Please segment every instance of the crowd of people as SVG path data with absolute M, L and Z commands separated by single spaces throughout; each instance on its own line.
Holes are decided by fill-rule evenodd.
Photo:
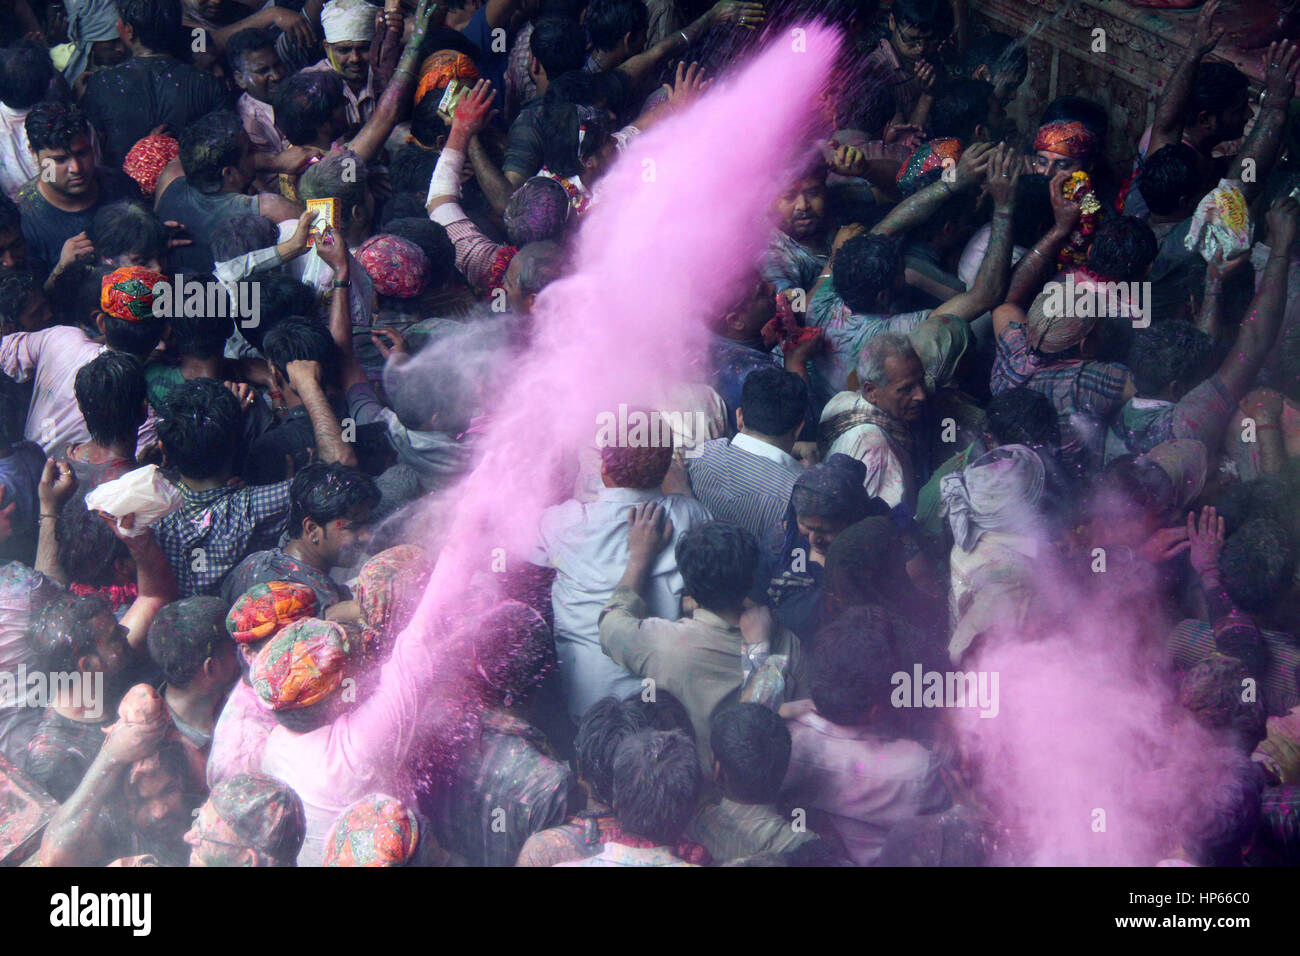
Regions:
M 985 795 L 999 768 L 966 748 L 954 708 L 912 707 L 896 676 L 977 671 L 988 651 L 1065 631 L 1088 608 L 1126 606 L 1125 651 L 1150 664 L 1167 701 L 1233 757 L 1206 808 L 1170 830 L 1147 863 L 1236 866 L 1300 863 L 1300 130 L 1295 97 L 1300 45 L 1283 39 L 1260 51 L 1262 85 L 1216 56 L 1224 14 L 1209 0 L 1140 140 L 1125 143 L 1096 90 L 1057 97 L 1027 129 L 1010 117 L 1030 69 L 1023 41 L 980 28 L 963 0 L 837 0 L 829 3 L 669 0 L 275 0 L 13 0 L 0 42 L 0 667 L 0 854 L 35 866 L 393 866 L 986 865 L 1018 861 L 1016 825 Z M 648 127 L 688 110 L 771 36 L 814 15 L 836 23 L 844 37 L 803 168 L 771 202 L 771 236 L 733 303 L 708 316 L 705 344 L 669 410 L 706 424 L 663 442 L 578 447 L 502 597 L 436 627 L 419 608 L 440 554 L 438 511 L 476 469 L 484 431 L 545 316 L 538 295 L 574 269 L 574 238 L 602 197 L 599 180 Z

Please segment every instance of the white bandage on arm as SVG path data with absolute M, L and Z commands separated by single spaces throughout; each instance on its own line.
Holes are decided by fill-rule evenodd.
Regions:
M 461 177 L 466 155 L 464 151 L 443 147 L 431 178 L 426 200 L 426 210 L 436 197 L 449 196 L 461 197 Z M 434 216 L 432 210 L 429 215 Z

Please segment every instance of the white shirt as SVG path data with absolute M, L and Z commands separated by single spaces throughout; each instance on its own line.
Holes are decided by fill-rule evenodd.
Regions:
M 15 199 L 20 187 L 37 175 L 39 168 L 30 151 L 25 130 L 25 120 L 31 109 L 15 110 L 0 102 L 0 187 L 10 199 Z
M 863 462 L 868 467 L 864 486 L 869 494 L 880 498 L 892 507 L 904 503 L 910 508 L 915 509 L 916 490 L 909 456 L 904 449 L 898 448 L 881 428 L 873 424 L 864 424 L 853 427 L 838 437 L 828 450 L 828 454 L 842 453 Z M 833 416 L 861 408 L 870 410 L 874 408 L 856 391 L 842 391 L 833 396 L 824 408 L 821 419 L 823 423 Z
M 731 439 L 732 446 L 753 454 L 770 460 L 785 467 L 803 469 L 798 460 L 770 443 L 765 442 L 743 433 L 739 433 Z
M 528 560 L 537 565 L 557 569 L 552 591 L 558 670 L 568 712 L 577 721 L 594 702 L 610 694 L 621 698 L 640 690 L 642 682 L 604 655 L 599 642 L 599 619 L 625 569 L 629 557 L 627 516 L 630 508 L 643 502 L 658 502 L 666 508 L 673 527 L 673 539 L 657 556 L 643 594 L 652 616 L 674 621 L 680 618 L 680 604 L 684 583 L 675 561 L 674 548 L 681 535 L 695 525 L 711 519 L 707 510 L 695 500 L 681 495 L 664 496 L 657 488 L 644 490 L 601 487 L 594 502 L 587 503 L 571 500 L 547 509 L 540 518 L 539 542 Z

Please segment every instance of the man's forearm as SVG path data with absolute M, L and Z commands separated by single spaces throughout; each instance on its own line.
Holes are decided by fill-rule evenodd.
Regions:
M 1220 379 L 1231 397 L 1238 401 L 1249 391 L 1254 379 L 1276 338 L 1282 321 L 1289 265 L 1287 250 L 1271 252 L 1257 292 L 1245 317 L 1242 321 L 1234 346 L 1220 370 Z
M 1010 260 L 1013 243 L 1012 238 L 1013 205 L 995 209 L 992 221 L 990 239 L 984 258 L 977 273 L 970 291 L 982 304 L 981 313 L 1001 303 L 1007 288 Z
M 72 794 L 56 813 L 45 830 L 38 856 L 40 865 L 45 867 L 64 866 L 91 866 L 100 864 L 99 856 L 103 851 L 97 834 L 96 819 L 108 799 L 119 790 L 126 765 L 113 762 L 101 748 Z
M 673 33 L 641 53 L 628 59 L 617 68 L 630 78 L 634 90 L 640 89 L 665 58 L 679 52 L 683 53 L 710 29 L 716 17 L 711 7 L 701 16 L 678 32 Z
M 1211 337 L 1217 342 L 1222 331 L 1221 322 L 1222 281 L 1207 271 L 1207 275 L 1203 297 L 1202 305 L 1195 324 L 1198 329 Z
M 488 199 L 495 214 L 499 216 L 503 215 L 507 201 L 514 190 L 499 169 L 491 159 L 477 136 L 470 138 L 468 149 L 468 156 L 473 168 L 474 175 L 480 187 Z
M 962 187 L 941 180 L 921 190 L 897 205 L 886 217 L 871 230 L 872 234 L 890 236 L 904 233 L 929 220 L 948 199 Z
M 67 579 L 58 562 L 58 547 L 55 529 L 57 508 L 47 512 L 47 507 L 42 503 L 39 522 L 38 545 L 33 569 L 60 583 L 67 584 Z
M 355 466 L 357 462 L 356 456 L 349 444 L 343 441 L 341 426 L 320 383 L 312 380 L 295 386 L 312 423 L 319 459 L 327 463 L 336 462 L 341 464 Z
M 1275 162 L 1280 148 L 1282 131 L 1286 122 L 1289 100 L 1285 97 L 1267 93 L 1263 99 L 1253 127 L 1229 172 L 1228 178 L 1238 181 L 1244 197 L 1249 201 L 1258 193 L 1259 183 L 1265 181 Z M 1253 170 L 1253 174 L 1247 178 L 1244 174 L 1247 169 Z
M 1196 71 L 1202 57 L 1200 51 L 1193 48 L 1183 57 L 1168 80 L 1163 93 L 1157 103 L 1152 128 L 1152 134 L 1148 146 L 1148 155 L 1152 155 L 1163 145 L 1180 142 L 1183 133 L 1185 112 L 1190 98 Z
M 419 31 L 413 31 L 409 39 L 391 79 L 381 96 L 373 114 L 349 144 L 349 148 L 367 163 L 376 156 L 406 108 L 416 84 L 415 75 L 419 60 L 419 39 L 424 35 Z M 440 17 L 445 15 L 445 6 L 440 3 L 433 19 L 440 22 Z
M 177 599 L 178 589 L 176 580 L 164 553 L 152 530 L 147 530 L 144 534 L 132 539 L 128 548 L 136 564 L 138 596 L 142 598 L 148 597 L 167 603 Z
M 957 294 L 931 311 L 935 315 L 946 315 L 970 321 L 1001 303 L 1005 294 L 1011 247 L 1011 220 L 1014 202 L 1010 202 L 995 210 L 988 247 L 971 289 Z
M 649 558 L 633 554 L 635 555 L 630 556 L 623 575 L 618 582 L 617 587 L 628 587 L 643 597 L 648 578 L 651 562 Z
M 345 394 L 352 386 L 366 383 L 366 376 L 356 356 L 352 334 L 349 296 L 338 294 L 347 290 L 339 289 L 331 299 L 329 322 L 330 333 L 340 353 L 340 378 Z M 349 269 L 346 263 L 341 270 L 342 279 L 346 279 L 349 273 Z
M 1047 279 L 1056 272 L 1056 257 L 1068 238 L 1068 233 L 1054 227 L 1019 261 L 1011 279 L 1006 298 L 1007 302 L 1026 308 Z

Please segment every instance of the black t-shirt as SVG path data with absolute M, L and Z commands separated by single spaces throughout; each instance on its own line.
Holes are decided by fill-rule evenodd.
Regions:
M 58 262 L 64 242 L 83 231 L 89 231 L 96 213 L 104 206 L 122 200 L 141 200 L 141 193 L 136 183 L 118 168 L 99 167 L 96 171 L 99 191 L 96 203 L 87 209 L 77 212 L 69 212 L 57 208 L 41 195 L 38 186 L 39 179 L 32 179 L 22 187 L 16 200 L 21 216 L 22 229 L 28 252 L 29 268 L 43 280 Z
M 169 255 L 169 264 L 173 272 L 186 274 L 209 273 L 214 267 L 211 243 L 212 232 L 219 224 L 236 215 L 258 213 L 258 201 L 255 196 L 228 192 L 204 193 L 190 186 L 185 177 L 179 177 L 170 183 L 163 194 L 156 199 L 156 214 L 165 221 L 177 221 L 186 227 L 186 237 L 192 240 L 191 245 L 175 247 Z
M 169 124 L 168 134 L 178 138 L 189 123 L 214 110 L 232 107 L 233 98 L 221 80 L 188 64 L 163 56 L 132 57 L 121 65 L 93 72 L 80 105 L 102 136 L 105 163 L 120 165 L 133 145 L 161 123 Z

